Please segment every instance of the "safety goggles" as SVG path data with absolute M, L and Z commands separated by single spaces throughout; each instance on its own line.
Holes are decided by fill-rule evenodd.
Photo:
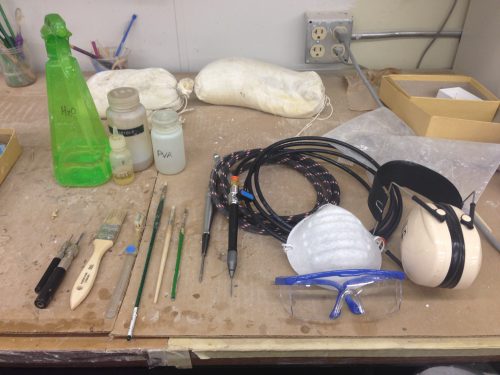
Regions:
M 287 311 L 294 317 L 305 321 L 316 322 L 323 322 L 336 319 L 340 316 L 342 307 L 345 302 L 353 314 L 361 315 L 368 320 L 376 320 L 399 310 L 402 298 L 402 282 L 405 278 L 405 274 L 399 271 L 360 269 L 351 269 L 347 270 L 338 270 L 294 276 L 280 277 L 275 278 L 275 285 L 279 286 L 280 297 Z

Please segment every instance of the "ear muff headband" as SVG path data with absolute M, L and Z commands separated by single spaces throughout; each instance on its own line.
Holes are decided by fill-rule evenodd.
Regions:
M 439 286 L 445 288 L 453 288 L 457 286 L 463 275 L 465 264 L 465 242 L 460 221 L 451 205 L 459 208 L 463 207 L 462 199 L 457 189 L 450 181 L 440 174 L 424 166 L 413 162 L 396 160 L 384 164 L 377 171 L 369 194 L 368 203 L 369 208 L 376 220 L 380 221 L 386 204 L 388 200 L 388 195 L 385 190 L 393 182 L 400 186 L 409 188 L 415 192 L 424 196 L 434 202 L 441 202 L 435 205 L 446 213 L 444 217 L 451 239 L 451 259 L 447 274 Z M 427 204 L 415 196 L 414 200 L 428 211 L 433 211 Z M 434 216 L 439 222 L 444 219 Z
M 443 209 L 446 213 L 446 222 L 450 234 L 452 247 L 450 266 L 446 276 L 442 283 L 438 286 L 444 288 L 454 288 L 459 282 L 463 274 L 465 263 L 465 245 L 461 225 L 453 208 L 446 204 L 436 204 L 437 207 Z
M 373 183 L 369 193 L 368 202 L 369 209 L 376 220 L 380 221 L 382 217 L 382 213 L 388 199 L 384 188 L 388 188 L 392 181 L 400 186 L 406 187 L 426 197 L 434 202 L 439 202 L 449 204 L 461 208 L 462 206 L 462 199 L 456 187 L 446 178 L 433 170 L 419 164 L 407 161 L 395 160 L 386 163 L 380 167 L 375 175 Z

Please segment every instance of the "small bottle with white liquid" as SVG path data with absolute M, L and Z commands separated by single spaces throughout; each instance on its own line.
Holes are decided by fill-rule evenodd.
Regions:
M 156 169 L 161 173 L 170 175 L 179 173 L 184 169 L 186 164 L 182 126 L 177 113 L 169 109 L 156 111 L 152 117 L 152 128 L 151 135 L 152 139 L 154 160 Z

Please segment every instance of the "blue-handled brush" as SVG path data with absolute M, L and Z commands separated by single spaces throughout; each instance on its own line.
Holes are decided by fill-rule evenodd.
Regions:
M 129 32 L 133 24 L 137 17 L 137 15 L 135 14 L 133 14 L 131 19 L 124 34 L 120 43 L 116 51 L 114 56 L 116 57 L 120 55 L 122 49 Z

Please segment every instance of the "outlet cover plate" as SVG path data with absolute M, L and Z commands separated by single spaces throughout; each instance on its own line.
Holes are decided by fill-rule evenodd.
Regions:
M 338 48 L 341 43 L 335 38 L 334 29 L 337 27 L 345 27 L 350 37 L 352 33 L 353 21 L 348 12 L 331 12 L 306 12 L 306 31 L 305 62 L 308 64 L 326 64 L 339 63 L 340 59 L 333 51 L 334 48 Z M 325 53 L 321 56 L 312 53 L 314 45 L 324 47 Z M 344 51 L 343 60 L 347 61 L 348 56 L 346 51 Z M 350 39 L 349 37 L 348 44 L 350 46 Z

